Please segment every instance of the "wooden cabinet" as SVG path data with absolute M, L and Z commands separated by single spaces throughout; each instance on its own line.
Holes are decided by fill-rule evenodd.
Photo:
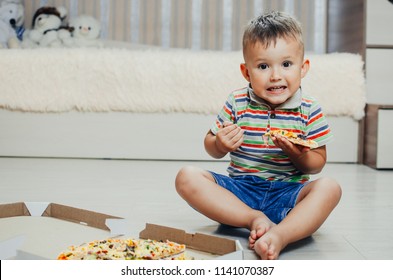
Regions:
M 393 22 L 393 1 L 385 0 L 367 0 L 367 12 L 366 35 L 366 41 L 367 45 L 380 46 L 389 46 L 393 47 L 393 34 L 392 30 Z
M 389 104 L 393 105 L 393 81 L 392 77 L 393 47 L 393 34 L 392 30 L 393 24 L 393 1 L 385 0 L 367 0 L 366 25 L 366 75 L 367 81 L 366 85 L 367 89 L 367 103 L 372 104 Z
M 392 127 L 393 119 L 393 106 L 385 105 L 374 105 L 367 105 L 366 112 L 365 140 L 364 145 L 365 149 L 364 154 L 364 163 L 371 167 L 379 169 L 393 169 L 393 125 Z
M 366 53 L 366 75 L 367 81 L 366 85 L 367 99 L 367 103 L 374 104 L 393 104 L 393 45 L 392 48 L 367 48 Z M 392 13 L 392 19 L 393 17 L 393 11 Z
M 393 61 L 393 34 L 392 30 L 393 22 L 393 1 L 387 0 L 367 0 L 366 27 L 366 79 L 367 101 L 366 114 L 364 132 L 364 163 L 374 168 L 381 169 L 393 169 L 393 75 L 392 63 Z

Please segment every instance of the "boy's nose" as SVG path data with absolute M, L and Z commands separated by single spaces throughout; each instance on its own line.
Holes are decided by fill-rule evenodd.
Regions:
M 275 80 L 280 80 L 281 78 L 281 74 L 279 70 L 280 69 L 272 68 L 272 70 L 270 78 L 272 81 Z

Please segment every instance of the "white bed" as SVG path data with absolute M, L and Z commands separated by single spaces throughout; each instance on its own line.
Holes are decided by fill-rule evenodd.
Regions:
M 210 160 L 203 147 L 203 138 L 230 91 L 247 85 L 239 72 L 239 65 L 242 61 L 241 52 L 196 51 L 172 49 L 151 49 L 109 47 L 101 49 L 46 49 L 0 50 L 2 86 L 0 93 L 0 156 L 145 159 L 172 160 Z M 339 53 L 320 55 L 308 55 L 312 68 L 302 84 L 303 89 L 317 98 L 322 105 L 335 135 L 335 140 L 328 148 L 328 161 L 333 162 L 358 162 L 362 148 L 361 121 L 364 115 L 365 99 L 365 85 L 362 60 L 359 55 Z

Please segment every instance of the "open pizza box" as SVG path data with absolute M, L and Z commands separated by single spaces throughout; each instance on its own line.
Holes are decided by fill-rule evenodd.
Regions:
M 183 244 L 188 248 L 186 252 L 188 256 L 197 259 L 228 259 L 236 260 L 243 259 L 243 251 L 239 241 L 200 233 L 195 233 L 193 234 L 187 233 L 183 230 L 152 224 L 146 224 L 146 228 L 140 232 L 140 238 L 144 239 L 163 240 L 168 240 Z
M 19 202 L 8 204 L 0 204 L 0 259 L 31 260 L 37 259 L 46 260 L 56 259 L 60 252 L 64 251 L 71 245 L 78 245 L 86 242 L 113 237 L 135 238 L 127 234 L 127 221 L 123 218 L 54 203 L 42 202 Z M 221 237 L 199 233 L 190 234 L 180 229 L 146 223 L 146 228 L 140 232 L 139 237 L 143 239 L 168 240 L 183 244 L 187 246 L 186 255 L 194 259 L 243 259 L 243 252 L 239 241 Z

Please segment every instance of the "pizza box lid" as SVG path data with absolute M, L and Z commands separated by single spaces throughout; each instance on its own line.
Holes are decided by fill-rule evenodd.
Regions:
M 18 203 L 0 204 L 0 218 L 17 217 L 17 216 L 50 217 L 81 224 L 109 231 L 118 230 L 116 227 L 120 224 L 113 221 L 123 219 L 123 218 L 100 213 L 88 210 L 73 207 L 55 203 L 43 202 L 16 202 Z M 116 228 L 109 228 L 111 224 Z
M 0 259 L 23 259 L 27 260 L 40 259 L 56 259 L 59 253 L 72 245 L 77 245 L 88 241 L 113 237 L 127 236 L 127 221 L 123 218 L 55 203 L 41 202 L 19 202 L 8 204 L 0 204 L 0 250 Z M 140 232 L 140 238 L 162 240 L 169 240 L 187 245 L 189 255 L 196 259 L 243 259 L 243 252 L 239 241 L 200 233 L 191 234 L 179 229 L 147 223 L 145 229 Z M 44 239 L 47 246 L 43 246 Z

